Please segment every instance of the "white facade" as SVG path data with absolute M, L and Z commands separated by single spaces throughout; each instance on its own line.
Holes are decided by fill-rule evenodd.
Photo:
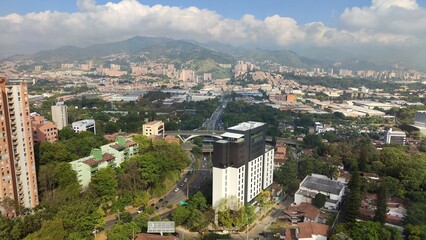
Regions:
M 325 207 L 329 209 L 337 209 L 341 201 L 344 194 L 345 189 L 345 185 L 338 181 L 334 180 L 330 180 L 327 176 L 317 174 L 313 174 L 310 176 L 306 176 L 304 180 L 300 184 L 299 188 L 294 197 L 294 204 L 298 205 L 303 202 L 307 202 L 312 203 L 312 199 L 314 199 L 316 194 L 320 193 L 326 196 L 326 200 Z
M 247 197 L 248 197 L 247 201 L 249 202 L 251 201 L 260 193 L 262 189 L 262 185 L 263 161 L 263 156 L 259 156 L 259 157 L 253 160 L 248 163 L 248 179 L 247 190 L 248 192 Z
M 63 102 L 59 102 L 55 104 L 57 105 L 51 106 L 52 115 L 52 119 L 53 121 L 57 126 L 58 130 L 60 130 L 64 128 L 64 127 L 68 125 L 68 118 L 67 107 Z
M 265 158 L 263 170 L 263 189 L 265 189 L 269 187 L 273 182 L 273 178 L 274 160 L 274 156 L 275 152 L 274 148 L 270 148 L 272 149 L 267 149 L 265 153 Z
M 399 131 L 393 131 L 392 128 L 387 131 L 385 135 L 385 139 L 384 139 L 386 144 L 396 144 L 405 145 L 406 140 L 406 136 L 405 132 Z
M 91 177 L 100 169 L 108 167 L 118 167 L 126 160 L 132 157 L 138 153 L 139 145 L 130 138 L 118 137 L 117 141 L 102 146 L 98 149 L 93 149 L 90 156 L 86 157 L 70 162 L 72 168 L 77 174 L 77 178 L 81 187 L 84 189 L 88 187 L 91 181 Z
M 415 115 L 415 120 L 414 124 L 417 126 L 422 127 L 426 127 L 426 111 L 417 111 Z
M 222 206 L 221 201 L 227 200 L 227 208 L 239 207 L 243 204 L 248 204 L 253 201 L 260 194 L 262 190 L 267 188 L 273 183 L 274 148 L 269 146 L 265 145 L 266 131 L 266 124 L 258 122 L 245 122 L 233 127 L 228 128 L 228 131 L 220 136 L 224 139 L 219 140 L 214 143 L 213 165 L 213 183 L 212 204 L 215 209 Z M 235 204 L 234 198 L 240 204 Z
M 214 206 L 218 206 L 223 198 L 227 199 L 231 199 L 235 197 L 238 201 L 238 206 L 233 206 L 238 207 L 244 203 L 245 189 L 244 190 L 245 182 L 245 166 L 241 166 L 240 168 L 233 168 L 231 167 L 223 169 L 219 168 L 213 168 L 213 179 L 215 179 L 215 184 L 213 184 L 213 194 L 212 198 L 213 200 Z M 227 207 L 233 208 L 234 207 L 229 205 Z M 227 204 L 233 204 L 232 202 Z
M 91 119 L 87 120 L 83 120 L 75 122 L 72 123 L 72 127 L 75 132 L 90 131 L 96 134 L 96 127 L 95 120 Z

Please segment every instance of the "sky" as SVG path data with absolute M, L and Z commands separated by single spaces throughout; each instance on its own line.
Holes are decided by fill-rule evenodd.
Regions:
M 201 42 L 214 41 L 241 46 L 281 49 L 327 47 L 357 51 L 368 51 L 383 47 L 404 49 L 411 53 L 426 54 L 426 0 L 261 0 L 164 0 L 160 1 L 148 0 L 125 0 L 121 1 L 89 0 L 64 1 L 52 0 L 0 0 L 0 56 L 34 52 L 69 45 L 85 47 L 92 44 L 122 40 L 135 36 L 154 36 L 196 40 Z

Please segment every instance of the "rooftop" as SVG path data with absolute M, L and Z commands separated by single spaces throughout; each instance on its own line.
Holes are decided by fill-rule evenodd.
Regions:
M 339 194 L 344 187 L 344 185 L 339 182 L 314 176 L 307 176 L 303 181 L 301 185 L 302 186 L 306 188 L 328 193 L 339 195 Z
M 95 120 L 91 119 L 87 119 L 89 120 L 83 120 L 77 121 L 72 123 L 73 126 L 78 126 L 76 125 L 80 126 L 92 124 L 95 124 Z
M 310 219 L 315 219 L 319 216 L 320 212 L 320 209 L 314 206 L 313 204 L 305 202 L 303 202 L 298 206 L 290 206 L 286 211 L 285 209 L 284 213 L 290 216 L 304 216 Z
M 157 120 L 149 122 L 148 122 L 143 125 L 147 126 L 150 126 L 162 123 L 162 121 L 158 121 Z
M 164 236 L 153 234 L 143 233 L 139 233 L 135 239 L 136 240 L 175 240 L 179 238 L 172 236 Z
M 312 222 L 300 222 L 302 223 L 298 223 L 299 233 L 298 237 L 301 238 L 312 238 L 312 235 L 328 236 L 329 231 L 329 227 L 328 225 Z
M 230 130 L 234 130 L 245 131 L 250 130 L 264 125 L 266 124 L 261 122 L 247 121 L 249 122 L 244 122 L 232 127 L 228 128 Z
M 100 163 L 102 162 L 114 160 L 115 158 L 114 156 L 108 153 L 104 153 L 101 160 L 97 160 L 93 158 L 91 158 L 87 160 L 83 161 L 83 162 L 91 167 L 95 166 Z
M 227 132 L 226 132 L 220 136 L 222 136 L 222 137 L 226 138 L 230 138 L 237 139 L 245 136 L 242 134 Z

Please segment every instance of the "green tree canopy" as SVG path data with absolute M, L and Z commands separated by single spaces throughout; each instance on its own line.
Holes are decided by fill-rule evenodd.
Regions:
M 316 194 L 313 200 L 313 204 L 317 207 L 320 208 L 324 207 L 324 206 L 326 202 L 326 196 L 323 194 L 319 193 L 317 194 Z
M 105 201 L 106 201 L 110 200 L 116 196 L 118 183 L 115 177 L 115 173 L 113 169 L 109 167 L 98 170 L 96 173 L 92 178 L 89 187 L 95 194 Z

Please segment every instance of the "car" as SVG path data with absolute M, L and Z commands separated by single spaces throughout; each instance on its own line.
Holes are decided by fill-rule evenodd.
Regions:
M 160 198 L 158 202 L 161 202 L 165 199 L 162 198 Z
M 185 178 L 184 181 L 185 184 L 188 180 L 188 178 Z
M 183 187 L 184 185 L 184 183 L 181 183 L 180 187 Z
M 174 191 L 174 192 L 178 192 L 179 190 L 179 188 L 175 188 Z
M 139 213 L 143 212 L 145 208 L 145 206 L 143 205 L 139 207 L 137 211 Z

